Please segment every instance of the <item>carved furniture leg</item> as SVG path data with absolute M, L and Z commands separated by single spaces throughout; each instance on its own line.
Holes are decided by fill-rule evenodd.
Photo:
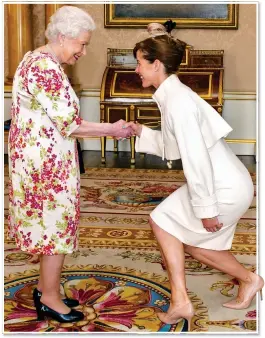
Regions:
M 117 153 L 118 153 L 118 140 L 116 139 L 114 139 L 114 152 Z
M 101 138 L 100 136 L 101 144 L 101 163 L 104 164 L 106 163 L 105 150 L 106 152 L 106 137 L 102 136 Z
M 135 138 L 137 137 L 133 136 L 130 138 L 131 148 L 131 164 L 135 164 Z

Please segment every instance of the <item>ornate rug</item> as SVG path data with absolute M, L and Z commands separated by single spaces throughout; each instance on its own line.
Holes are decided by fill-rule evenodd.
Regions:
M 59 323 L 53 320 L 37 321 L 31 294 L 37 282 L 39 265 L 38 256 L 19 251 L 7 236 L 5 226 L 5 247 L 4 264 L 5 283 L 4 326 L 5 332 L 176 332 L 187 332 L 187 323 L 184 319 L 174 325 L 166 325 L 160 322 L 156 314 L 157 311 L 166 311 L 169 305 L 170 289 L 168 278 L 156 241 L 148 224 L 148 215 L 153 208 L 172 192 L 185 183 L 185 178 L 182 171 L 160 170 L 115 169 L 89 169 L 82 175 L 81 186 L 81 219 L 79 233 L 79 250 L 66 258 L 61 283 L 62 293 L 79 300 L 79 308 L 85 315 L 84 320 L 76 323 Z M 198 262 L 187 254 L 185 266 L 188 292 L 195 309 L 195 315 L 192 322 L 192 332 L 227 333 L 256 333 L 256 301 L 246 310 L 232 310 L 221 307 L 223 303 L 237 294 L 237 283 L 231 277 Z M 231 250 L 238 260 L 249 269 L 254 271 L 256 262 L 256 203 L 254 198 L 252 205 L 238 224 Z M 7 173 L 5 167 L 5 224 L 7 219 Z M 255 174 L 251 175 L 255 184 Z

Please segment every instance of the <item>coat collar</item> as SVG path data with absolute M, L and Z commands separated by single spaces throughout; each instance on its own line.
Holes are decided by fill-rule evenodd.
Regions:
M 172 89 L 173 88 L 179 87 L 181 84 L 181 82 L 177 76 L 178 75 L 172 74 L 163 81 L 153 95 L 152 98 L 162 106 L 166 100 L 166 98 L 168 95 L 168 94 Z

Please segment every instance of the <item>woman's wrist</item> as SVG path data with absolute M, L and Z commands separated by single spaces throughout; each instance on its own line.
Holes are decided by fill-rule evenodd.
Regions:
M 137 123 L 138 128 L 137 131 L 136 135 L 139 137 L 141 136 L 142 130 L 142 125 Z

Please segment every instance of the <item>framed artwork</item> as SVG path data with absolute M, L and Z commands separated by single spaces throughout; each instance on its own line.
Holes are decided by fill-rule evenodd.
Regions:
M 238 4 L 215 4 L 210 4 L 104 4 L 104 19 L 105 27 L 110 28 L 117 28 L 121 27 L 130 28 L 145 28 L 149 23 L 154 22 L 163 23 L 170 19 L 176 22 L 176 29 L 187 28 L 205 28 L 228 29 L 238 29 L 238 13 L 239 9 Z

